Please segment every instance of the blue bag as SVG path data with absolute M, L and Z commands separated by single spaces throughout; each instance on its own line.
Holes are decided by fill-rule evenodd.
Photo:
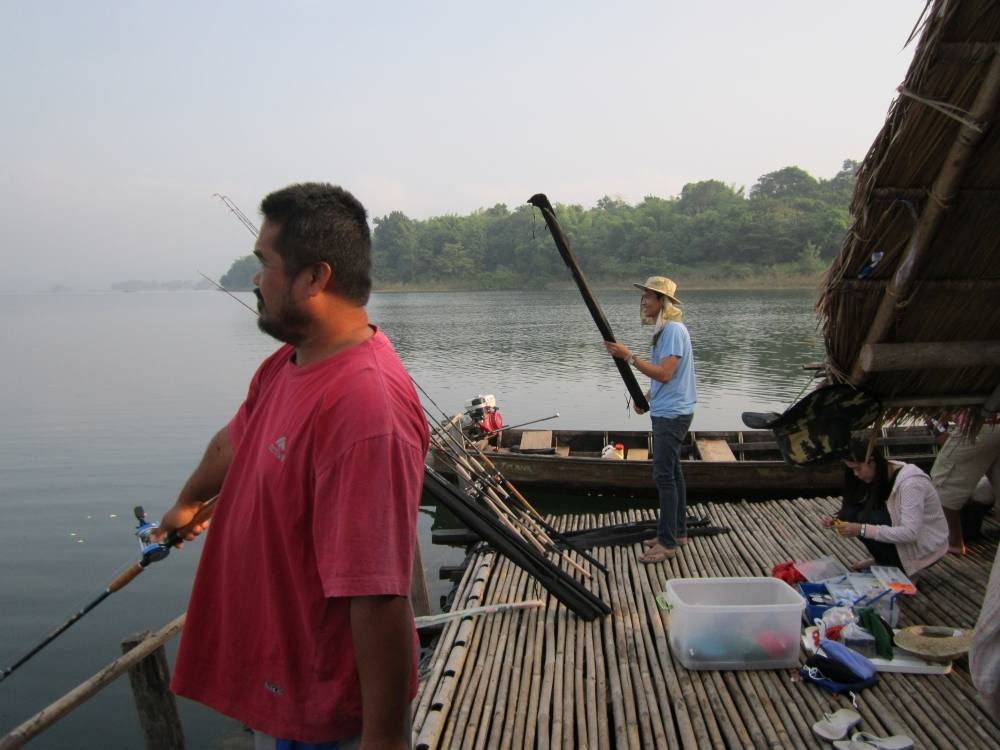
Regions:
M 836 693 L 847 693 L 856 692 L 873 685 L 877 682 L 877 671 L 874 664 L 869 659 L 838 642 L 823 639 L 820 644 L 820 651 L 809 657 L 800 672 L 803 679 Z

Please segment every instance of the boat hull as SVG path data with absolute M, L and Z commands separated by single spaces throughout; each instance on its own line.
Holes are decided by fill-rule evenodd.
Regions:
M 551 431 L 551 447 L 520 450 L 525 432 L 514 430 L 480 443 L 479 448 L 505 478 L 517 486 L 577 494 L 605 494 L 655 498 L 651 459 L 630 457 L 651 453 L 652 436 L 647 432 Z M 841 462 L 837 461 L 804 467 L 787 464 L 781 458 L 771 433 L 765 430 L 690 433 L 682 449 L 681 465 L 689 496 L 742 497 L 780 497 L 838 495 L 842 488 L 844 472 Z M 887 457 L 914 463 L 928 470 L 936 452 L 932 435 L 923 428 L 897 428 L 885 432 L 880 440 Z M 618 443 L 624 447 L 625 460 L 601 458 L 601 448 Z M 735 460 L 707 460 L 710 445 L 721 445 L 723 451 Z M 430 459 L 436 469 L 449 474 L 448 461 L 433 450 Z

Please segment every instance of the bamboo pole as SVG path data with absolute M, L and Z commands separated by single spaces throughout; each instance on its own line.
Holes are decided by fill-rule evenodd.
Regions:
M 953 369 L 971 367 L 994 366 L 1000 364 L 1000 341 L 948 341 L 944 342 L 883 343 L 871 343 L 863 345 L 858 360 L 861 368 L 867 373 L 915 369 L 919 370 L 932 369 Z

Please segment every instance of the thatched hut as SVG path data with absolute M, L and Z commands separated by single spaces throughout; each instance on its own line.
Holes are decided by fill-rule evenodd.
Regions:
M 827 275 L 818 307 L 825 335 L 829 370 L 834 379 L 850 382 L 880 398 L 892 417 L 968 413 L 974 431 L 986 413 L 1000 410 L 1000 110 L 1000 3 L 993 0 L 932 0 L 915 32 L 920 38 L 911 65 L 885 123 L 860 168 L 852 208 L 854 224 Z

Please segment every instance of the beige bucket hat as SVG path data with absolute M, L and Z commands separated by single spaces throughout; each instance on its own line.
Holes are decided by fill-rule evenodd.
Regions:
M 675 304 L 683 304 L 675 295 L 677 288 L 677 283 L 667 277 L 657 276 L 650 276 L 643 284 L 635 283 L 633 285 L 638 288 L 656 293 L 664 296 Z

